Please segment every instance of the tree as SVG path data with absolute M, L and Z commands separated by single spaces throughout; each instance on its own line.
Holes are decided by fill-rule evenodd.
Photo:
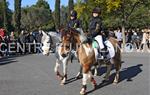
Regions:
M 129 27 L 130 23 L 131 22 L 128 22 L 132 20 L 129 20 L 133 13 L 137 10 L 138 10 L 138 8 L 146 2 L 148 2 L 148 0 L 107 0 L 103 2 L 107 3 L 105 5 L 107 9 L 108 12 L 112 14 L 114 14 L 110 16 L 109 14 L 109 18 L 110 19 L 112 20 L 108 20 L 108 19 L 104 21 L 106 21 L 108 23 L 111 21 L 111 22 L 115 22 L 117 23 L 110 23 L 109 25 L 111 24 L 111 26 L 114 26 L 114 24 L 116 25 L 118 22 L 122 28 L 123 38 L 123 48 L 125 45 L 125 27 Z M 97 0 L 95 1 L 99 4 L 103 3 L 102 1 L 104 0 Z M 112 17 L 114 18 L 111 19 L 111 16 Z M 135 22 L 136 22 L 135 18 L 134 21 Z M 132 21 L 131 23 L 133 23 Z
M 19 36 L 19 33 L 21 30 L 20 28 L 21 24 L 20 19 L 21 21 L 21 1 L 23 0 L 15 0 L 15 1 L 14 5 L 15 4 L 14 8 L 15 6 L 14 19 L 15 32 L 17 32 Z
M 1 3 L 0 1 L 0 28 L 3 27 L 4 27 L 8 34 L 10 30 L 11 32 L 13 30 L 13 26 L 11 22 L 12 20 L 12 13 L 13 15 L 12 11 L 8 8 L 9 3 L 8 2 L 4 3 L 7 5 L 4 6 L 4 4 L 3 0 L 2 1 Z M 6 9 L 5 10 L 5 8 L 6 8 Z M 7 12 L 4 12 L 5 11 Z M 6 15 L 6 16 L 5 17 L 5 15 Z
M 6 0 L 3 0 L 3 15 L 4 23 L 4 27 L 6 31 L 7 33 L 8 31 L 8 23 L 7 18 L 8 20 L 7 11 L 7 4 Z
M 68 3 L 69 10 L 68 11 L 68 15 L 69 13 L 68 17 L 70 17 L 70 13 L 72 9 L 73 11 L 74 7 L 74 1 L 73 0 L 69 0 Z
M 129 19 L 135 11 L 135 10 L 139 10 L 137 9 L 144 5 L 146 4 L 144 3 L 148 3 L 148 0 L 122 0 L 120 4 L 120 8 L 119 6 L 117 10 L 114 10 L 115 14 L 116 12 L 116 17 L 117 15 L 121 16 L 121 20 L 122 26 L 121 24 L 122 29 L 123 39 L 123 49 L 125 46 L 125 40 L 126 42 L 125 35 L 125 28 L 128 24 L 129 26 Z
M 3 6 L 2 8 L 3 3 L 1 1 L 0 3 L 0 29 L 3 25 L 2 21 L 3 23 Z
M 55 21 L 56 31 L 60 26 L 60 0 L 56 0 L 55 3 Z
M 22 8 L 22 12 L 21 23 L 21 28 L 25 28 L 26 30 L 31 31 L 38 30 L 38 28 L 42 28 L 42 29 L 47 31 L 52 30 L 54 30 L 55 27 L 53 19 L 51 10 L 50 9 L 49 4 L 44 0 L 38 0 L 38 2 L 34 5 L 30 7 L 28 7 Z
M 88 30 L 88 26 L 89 20 L 91 16 L 92 9 L 96 6 L 95 0 L 87 0 L 81 1 L 83 0 L 77 0 L 77 4 L 76 2 L 74 9 L 78 12 L 78 19 L 79 17 L 82 21 L 82 27 L 84 31 L 87 31 Z
M 61 23 L 59 24 L 65 26 L 67 25 L 67 21 L 68 13 L 67 15 L 68 11 L 68 7 L 63 6 L 61 7 L 60 20 Z
M 44 0 L 38 0 L 35 6 L 35 7 L 47 9 L 50 9 L 50 7 L 48 3 L 49 2 L 47 2 Z
M 45 29 L 48 30 L 54 30 L 55 25 L 54 24 L 54 20 L 52 14 L 52 12 L 49 5 L 47 1 L 43 0 L 38 0 L 38 1 L 35 6 L 35 7 L 39 8 L 43 8 L 49 10 L 49 11 L 47 15 L 49 15 L 48 19 L 49 18 L 48 22 L 49 20 L 49 24 L 45 26 L 41 26 Z

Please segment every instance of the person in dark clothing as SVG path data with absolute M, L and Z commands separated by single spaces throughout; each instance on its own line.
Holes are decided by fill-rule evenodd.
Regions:
M 35 37 L 36 47 L 40 47 L 41 48 L 40 46 L 43 34 L 39 31 L 38 34 L 35 35 Z M 40 53 L 42 52 L 38 49 L 36 49 L 36 53 Z
M 105 39 L 103 30 L 102 29 L 102 18 L 100 16 L 101 11 L 99 7 L 95 7 L 97 8 L 94 8 L 92 12 L 92 16 L 89 23 L 89 34 L 90 38 L 94 39 L 98 42 L 99 46 L 99 48 L 97 49 L 99 53 L 98 58 L 99 59 L 107 59 L 107 56 L 108 52 L 107 48 L 104 43 L 104 39 Z
M 75 10 L 73 10 L 70 12 L 70 20 L 68 21 L 67 26 L 68 28 L 73 28 L 76 29 L 78 31 L 81 32 L 82 29 L 81 29 L 81 21 L 79 19 L 77 19 L 77 16 L 78 15 L 77 12 Z M 71 60 L 73 60 L 73 58 L 75 57 L 76 54 L 76 44 L 74 43 L 72 44 L 72 51 L 71 51 L 73 55 L 71 56 Z M 81 29 L 81 30 L 80 30 Z
M 127 34 L 127 42 L 125 43 L 131 43 L 132 39 L 133 32 L 131 31 L 133 30 L 129 30 L 129 32 Z
M 73 28 L 78 29 L 76 28 L 81 28 L 81 22 L 78 18 L 77 20 L 77 12 L 74 10 L 73 9 L 70 13 L 70 19 L 67 25 L 68 28 Z
M 97 36 L 97 35 L 101 35 L 102 25 L 102 20 L 100 16 L 99 17 L 100 10 L 98 8 L 94 8 L 96 9 L 93 9 L 92 16 L 89 22 L 89 28 L 90 36 L 93 38 Z
M 34 53 L 34 47 L 35 47 L 33 43 L 34 43 L 34 37 L 31 31 L 30 34 L 29 32 L 27 39 L 28 37 L 28 43 L 30 44 L 30 48 L 29 53 Z

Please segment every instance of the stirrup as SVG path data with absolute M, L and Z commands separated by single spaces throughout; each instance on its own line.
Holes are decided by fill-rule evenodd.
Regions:
M 103 60 L 105 58 L 99 53 L 97 57 L 98 60 Z
M 107 63 L 110 61 L 110 58 L 104 58 L 104 62 Z

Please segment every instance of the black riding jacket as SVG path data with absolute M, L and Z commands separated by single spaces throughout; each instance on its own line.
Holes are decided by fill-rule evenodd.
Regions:
M 70 28 L 81 28 L 81 21 L 77 19 L 74 19 L 69 21 L 67 26 Z
M 89 25 L 89 29 L 90 35 L 89 36 L 93 38 L 97 36 L 97 35 L 101 35 L 102 27 L 102 19 L 99 17 L 92 17 L 90 20 Z

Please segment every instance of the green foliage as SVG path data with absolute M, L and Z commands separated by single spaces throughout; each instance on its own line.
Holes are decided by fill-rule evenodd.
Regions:
M 68 13 L 68 21 L 70 18 L 70 14 L 71 10 L 74 10 L 74 0 L 69 0 L 68 3 L 68 10 L 69 8 Z
M 7 19 L 8 21 L 7 10 L 7 6 L 8 8 L 6 0 L 3 0 L 3 15 L 4 23 L 4 27 L 7 33 L 8 31 L 8 22 Z
M 82 22 L 82 26 L 85 31 L 87 31 L 88 27 L 88 22 L 90 18 L 92 9 L 94 8 L 95 3 L 93 1 L 95 0 L 87 0 L 86 3 L 81 1 L 82 0 L 78 0 L 76 4 L 75 5 L 74 9 L 78 12 L 78 19 L 79 17 Z
M 16 33 L 17 31 L 19 36 L 19 32 L 22 30 L 20 28 L 21 24 L 20 19 L 21 21 L 21 1 L 23 0 L 15 0 L 15 6 L 14 19 L 14 23 L 15 31 Z
M 74 9 L 74 1 L 73 0 L 69 0 L 68 4 L 69 10 L 69 12 Z
M 45 30 L 54 30 L 56 25 L 56 29 L 58 29 L 60 25 L 66 25 L 67 21 L 67 17 L 69 17 L 68 11 L 69 12 L 71 11 L 70 10 L 74 8 L 78 13 L 78 18 L 81 19 L 83 28 L 84 30 L 88 30 L 88 26 L 90 17 L 91 17 L 92 9 L 98 5 L 101 9 L 101 15 L 103 19 L 103 23 L 104 27 L 111 27 L 116 28 L 122 26 L 124 22 L 124 24 L 126 28 L 134 28 L 138 27 L 141 28 L 150 26 L 150 0 L 76 0 L 76 3 L 73 4 L 73 0 L 69 0 L 68 4 L 70 5 L 66 6 L 67 7 L 62 6 L 60 10 L 60 0 L 56 0 L 55 7 L 55 11 L 52 13 L 50 9 L 50 7 L 46 0 L 38 0 L 36 4 L 30 7 L 26 7 L 21 10 L 21 0 L 14 0 L 15 2 L 15 9 L 13 17 L 14 26 L 16 30 L 16 31 L 20 31 L 20 28 L 24 28 L 28 30 L 36 30 L 40 27 Z M 12 31 L 13 30 L 12 23 L 12 12 L 8 7 L 8 3 L 4 6 L 3 2 L 0 2 L 0 27 L 7 27 L 8 31 Z M 52 14 L 54 18 L 53 20 Z M 5 1 L 7 0 L 2 0 Z M 21 23 L 20 21 L 21 18 Z
M 65 26 L 67 25 L 67 19 L 65 18 L 69 17 L 68 14 L 68 7 L 63 6 L 61 7 L 60 18 L 60 25 Z
M 21 25 L 21 28 L 26 29 L 30 31 L 33 31 L 39 29 L 37 28 L 42 28 L 44 30 L 54 30 L 55 27 L 52 15 L 52 13 L 49 6 L 47 2 L 43 0 L 38 0 L 38 2 L 36 3 L 37 4 L 30 7 L 27 7 L 22 9 Z
M 142 6 L 137 9 L 139 10 L 135 10 L 131 15 L 129 18 L 128 23 L 127 21 L 128 25 L 130 25 L 132 27 L 139 27 L 139 26 L 143 28 L 143 27 L 148 26 L 150 26 L 150 22 L 149 24 L 150 20 L 150 13 L 149 8 L 145 6 Z
M 57 30 L 60 26 L 60 0 L 56 0 L 55 3 L 55 22 L 56 28 Z
M 86 29 L 87 29 L 88 22 L 92 12 L 91 12 L 94 7 L 99 6 L 101 9 L 101 15 L 103 19 L 103 23 L 104 27 L 111 27 L 116 28 L 122 26 L 123 20 L 125 23 L 126 28 L 133 27 L 143 27 L 150 26 L 149 22 L 150 20 L 150 15 L 149 11 L 150 7 L 150 1 L 148 0 L 86 0 L 84 3 L 83 0 L 77 0 L 77 3 L 75 5 L 75 11 L 76 9 L 78 13 L 78 17 L 82 20 L 83 24 L 83 28 Z
M 47 2 L 44 0 L 38 0 L 35 6 L 35 7 L 47 9 L 50 9 L 48 2 Z
M 6 3 L 0 2 L 0 29 L 2 27 L 6 29 L 8 32 L 13 30 L 13 27 L 11 23 L 12 19 L 12 12 L 9 8 L 8 10 L 8 5 L 9 5 L 7 1 Z M 3 5 L 6 4 L 5 6 Z M 5 10 L 4 11 L 4 9 L 5 9 Z M 5 13 L 5 11 L 6 11 L 6 12 Z M 4 15 L 5 15 L 5 16 L 4 17 Z

